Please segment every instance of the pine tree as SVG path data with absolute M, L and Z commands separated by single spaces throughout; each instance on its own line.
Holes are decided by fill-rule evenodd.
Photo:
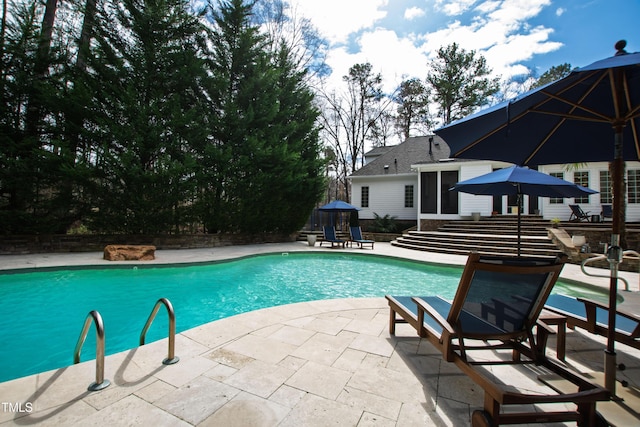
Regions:
M 201 126 L 206 109 L 201 89 L 207 79 L 203 59 L 207 33 L 198 18 L 188 13 L 188 3 L 181 0 L 126 0 L 120 5 L 103 5 L 98 12 L 100 25 L 96 29 L 97 48 L 88 59 L 90 75 L 87 85 L 92 94 L 92 122 L 87 126 L 95 145 L 95 174 L 92 191 L 94 212 L 93 225 L 97 230 L 148 234 L 178 231 L 190 216 L 189 210 L 195 187 L 193 180 L 195 166 L 192 146 L 201 144 L 207 133 L 206 126 Z
M 498 92 L 499 88 L 498 79 L 486 77 L 491 73 L 485 58 L 474 51 L 467 51 L 459 47 L 456 42 L 448 46 L 438 49 L 437 56 L 431 63 L 433 71 L 428 74 L 426 80 L 434 97 L 433 100 L 440 106 L 440 115 L 444 125 L 470 114 L 486 103 L 488 98 Z

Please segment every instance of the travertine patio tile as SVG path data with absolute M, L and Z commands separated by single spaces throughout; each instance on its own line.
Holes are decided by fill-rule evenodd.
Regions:
M 356 426 L 362 415 L 362 412 L 330 399 L 326 399 L 312 394 L 307 394 L 289 413 L 278 427 L 324 427 L 332 425 L 351 426 Z
M 145 427 L 150 425 L 165 426 L 187 427 L 189 424 L 178 418 L 135 396 L 131 395 L 96 413 L 73 425 L 80 427 L 92 425 L 103 426 L 141 426 Z
M 393 345 L 386 339 L 375 336 L 360 334 L 350 343 L 349 347 L 353 349 L 375 354 L 386 357 L 388 357 L 392 355 L 394 351 Z
M 330 399 L 336 399 L 352 375 L 348 372 L 326 366 L 313 362 L 308 362 L 286 381 L 287 385 Z
M 396 421 L 389 419 L 383 417 L 376 414 L 365 412 L 362 416 L 360 420 L 357 425 L 357 427 L 396 427 Z
M 336 335 L 341 332 L 344 328 L 352 319 L 341 317 L 333 317 L 331 318 L 316 318 L 310 322 L 305 325 L 304 328 L 310 330 L 324 333 L 330 335 Z
M 469 422 L 458 424 L 443 421 L 436 413 L 436 411 L 433 406 L 426 406 L 423 404 L 415 402 L 408 403 L 403 403 L 398 418 L 397 426 L 451 426 L 455 427 L 460 426 L 465 426 L 469 425 Z
M 277 364 L 280 366 L 296 371 L 306 363 L 309 362 L 305 359 L 293 356 L 288 356 L 280 362 Z
M 176 364 L 166 366 L 166 367 L 155 374 L 156 377 L 174 386 L 179 387 L 204 373 L 214 367 L 217 363 L 206 357 L 193 357 L 195 358 L 182 359 Z
M 336 360 L 332 365 L 333 367 L 347 371 L 351 372 L 355 372 L 361 365 L 363 361 L 366 356 L 366 353 L 358 350 L 347 348 Z
M 296 371 L 257 360 L 239 370 L 224 381 L 224 383 L 264 398 L 268 397 L 276 390 Z
M 181 333 L 187 337 L 209 348 L 215 348 L 237 338 L 250 333 L 253 329 L 246 325 L 234 321 L 235 317 L 223 319 L 194 328 Z
M 198 427 L 266 427 L 277 426 L 280 421 L 289 413 L 290 409 L 273 401 L 263 399 L 249 393 L 241 392 L 225 405 L 199 424 Z
M 220 364 L 231 367 L 236 369 L 240 369 L 250 363 L 256 359 L 253 358 L 226 348 L 219 348 L 206 355 L 206 357 Z
M 241 337 L 237 340 L 232 342 L 225 346 L 225 349 L 242 354 L 260 360 L 270 363 L 277 363 L 293 352 L 296 348 L 296 346 L 273 339 L 250 335 Z
M 222 364 L 218 364 L 208 371 L 204 373 L 204 377 L 205 376 L 218 381 L 224 381 L 224 380 L 238 371 L 236 368 Z M 248 358 L 252 361 L 256 360 Z
M 169 384 L 161 380 L 157 380 L 152 383 L 138 390 L 134 394 L 137 396 L 150 403 L 154 403 L 155 401 L 176 390 L 176 387 Z
M 378 337 L 386 327 L 386 323 L 376 323 L 369 319 L 365 319 L 355 318 L 344 327 L 344 330 L 366 335 L 374 336 Z
M 341 336 L 328 335 L 323 333 L 317 333 L 300 346 L 295 349 L 291 354 L 296 357 L 312 361 L 330 366 L 338 359 L 343 352 L 347 349 L 353 338 L 349 336 L 345 337 Z
M 424 395 L 423 386 L 413 373 L 409 372 L 398 372 L 383 368 L 376 368 L 370 369 L 362 368 L 355 372 L 349 381 L 348 386 L 364 391 L 376 394 L 379 396 L 402 402 L 414 402 L 418 403 L 424 401 Z
M 296 388 L 291 387 L 287 385 L 282 385 L 268 399 L 287 407 L 292 408 L 297 405 L 302 398 L 307 395 L 307 392 Z
M 270 335 L 270 338 L 294 345 L 300 345 L 306 341 L 313 336 L 316 332 L 310 330 L 286 325 L 281 327 Z
M 233 387 L 205 377 L 200 376 L 188 383 L 172 392 L 155 402 L 156 406 L 192 424 L 197 424 L 204 420 L 238 394 L 241 391 Z
M 399 414 L 400 409 L 402 405 L 399 401 L 379 396 L 379 395 L 346 386 L 336 400 L 356 409 L 360 409 L 363 411 L 368 412 L 390 419 L 396 420 Z

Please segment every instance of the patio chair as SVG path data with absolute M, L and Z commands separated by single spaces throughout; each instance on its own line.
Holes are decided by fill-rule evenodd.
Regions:
M 336 231 L 334 226 L 323 226 L 323 240 L 321 241 L 319 246 L 326 242 L 330 243 L 332 248 L 337 245 L 340 246 L 345 247 L 345 240 L 339 239 L 336 236 Z
M 591 333 L 605 337 L 608 337 L 608 305 L 592 300 L 584 298 L 575 298 L 559 294 L 554 294 L 549 296 L 545 304 L 545 308 L 550 311 L 563 315 L 567 318 L 567 327 L 572 328 L 579 327 Z M 640 350 L 640 316 L 625 311 L 617 308 L 616 313 L 616 324 L 615 340 L 619 342 Z
M 585 213 L 579 205 L 569 205 L 570 208 L 572 212 L 570 216 L 569 221 L 580 221 L 578 222 L 585 221 L 589 222 L 589 215 L 588 217 L 589 212 Z
M 460 280 L 454 299 L 450 302 L 438 296 L 420 297 L 408 297 L 386 296 L 390 306 L 390 333 L 395 334 L 395 324 L 405 322 L 410 324 L 439 351 L 446 362 L 452 362 L 484 390 L 484 408 L 473 413 L 472 426 L 493 426 L 501 424 L 559 422 L 565 420 L 577 421 L 582 425 L 594 423 L 600 418 L 595 409 L 595 402 L 609 399 L 609 392 L 545 356 L 546 340 L 550 332 L 546 325 L 536 321 L 550 292 L 556 281 L 564 264 L 564 259 L 548 260 L 517 258 L 485 257 L 473 252 L 468 259 Z M 502 377 L 493 373 L 498 366 L 524 364 L 536 363 L 576 385 L 576 391 L 563 394 L 550 389 L 548 394 L 522 391 L 513 386 L 515 378 L 510 375 Z M 575 410 L 566 405 L 562 411 L 545 411 L 537 405 L 545 403 L 576 403 Z M 500 349 L 511 349 L 511 358 L 501 357 Z M 527 411 L 523 405 L 536 405 L 535 411 Z M 511 405 L 508 411 L 501 412 L 502 405 Z M 533 331 L 535 325 L 538 334 L 534 337 Z M 480 357 L 472 358 L 477 350 Z M 528 357 L 523 362 L 521 355 Z
M 361 227 L 357 226 L 350 226 L 350 233 L 351 237 L 350 242 L 352 246 L 355 242 L 361 249 L 366 245 L 370 245 L 372 250 L 374 247 L 375 240 L 368 240 L 364 239 L 362 234 Z
M 603 221 L 607 218 L 612 219 L 613 217 L 612 205 L 610 204 L 603 204 L 602 206 L 601 204 L 601 209 L 600 220 Z

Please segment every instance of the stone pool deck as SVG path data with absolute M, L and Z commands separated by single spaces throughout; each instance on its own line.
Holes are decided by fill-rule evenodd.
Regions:
M 388 307 L 384 298 L 360 298 L 306 302 L 254 311 L 214 322 L 183 332 L 176 337 L 177 364 L 166 366 L 161 363 L 167 355 L 167 339 L 105 357 L 105 376 L 112 384 L 100 392 L 90 392 L 86 389 L 95 378 L 95 360 L 0 384 L 0 425 L 18 425 L 83 426 L 87 425 L 146 426 L 380 426 L 469 425 L 471 412 L 482 406 L 483 392 L 453 365 L 445 362 L 431 345 L 417 337 L 411 327 L 399 325 L 396 336 L 388 335 Z M 227 259 L 260 253 L 333 250 L 296 242 L 287 244 L 272 244 L 175 251 L 157 251 L 155 260 L 143 264 L 190 263 Z M 584 373 L 602 371 L 604 340 L 578 330 L 567 332 L 567 363 Z M 0 269 L 115 264 L 101 259 L 102 253 L 82 254 L 47 254 L 0 257 Z M 374 249 L 345 249 L 346 252 L 371 253 L 445 264 L 463 265 L 467 257 L 412 251 L 377 242 Z M 640 386 L 640 351 L 618 344 L 618 361 L 628 368 L 618 372 L 618 379 L 628 381 L 631 391 Z M 543 391 L 546 387 L 535 380 L 535 373 L 513 370 L 503 377 L 518 388 Z M 624 272 L 633 292 L 620 292 L 624 299 L 622 306 L 636 313 L 640 312 L 639 274 Z M 607 288 L 608 278 L 588 278 L 575 265 L 566 265 L 562 279 L 587 282 Z M 556 355 L 553 337 L 549 346 L 550 356 Z

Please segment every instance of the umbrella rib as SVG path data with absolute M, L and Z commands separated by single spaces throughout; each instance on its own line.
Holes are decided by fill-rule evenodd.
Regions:
M 532 112 L 548 114 L 560 115 L 562 118 L 547 134 L 524 161 L 523 164 L 528 164 L 542 148 L 553 134 L 561 127 L 568 118 L 573 118 L 572 114 L 575 108 L 582 108 L 578 105 L 556 96 L 545 91 L 541 92 L 553 99 L 556 99 L 572 106 L 571 110 L 565 114 L 556 114 L 535 109 L 550 101 L 547 98 L 534 107 L 522 113 L 520 117 L 525 115 L 528 112 Z M 577 102 L 582 102 L 593 90 L 599 81 L 601 81 L 603 77 L 602 76 L 583 94 Z M 585 80 L 581 79 L 563 90 L 562 93 Z M 574 116 L 577 118 L 581 116 Z M 606 122 L 610 122 L 608 119 Z
M 628 120 L 630 123 L 634 146 L 636 152 L 636 156 L 640 158 L 640 142 L 638 136 L 638 131 L 636 126 L 635 119 L 640 111 L 640 105 L 639 105 L 632 109 L 632 102 L 631 102 L 627 76 L 625 71 L 623 82 L 624 85 L 625 99 L 627 107 L 630 111 L 625 120 Z
M 550 98 L 564 103 L 573 107 L 573 109 L 568 113 L 564 114 L 547 112 L 538 110 L 537 109 L 549 100 L 546 99 L 535 107 L 536 110 L 532 109 L 531 112 L 536 112 L 560 115 L 571 119 L 582 120 L 593 120 L 593 118 L 573 115 L 574 109 L 579 109 L 602 119 L 601 122 L 612 122 L 612 118 L 605 115 L 595 110 L 586 107 L 581 104 L 587 96 L 589 96 L 591 93 L 601 81 L 605 78 L 606 74 L 603 73 L 580 98 L 577 102 L 570 101 L 552 93 L 545 91 L 540 91 Z M 591 74 L 566 88 L 562 93 L 563 93 L 572 88 L 576 85 L 583 82 L 587 78 L 591 76 Z

